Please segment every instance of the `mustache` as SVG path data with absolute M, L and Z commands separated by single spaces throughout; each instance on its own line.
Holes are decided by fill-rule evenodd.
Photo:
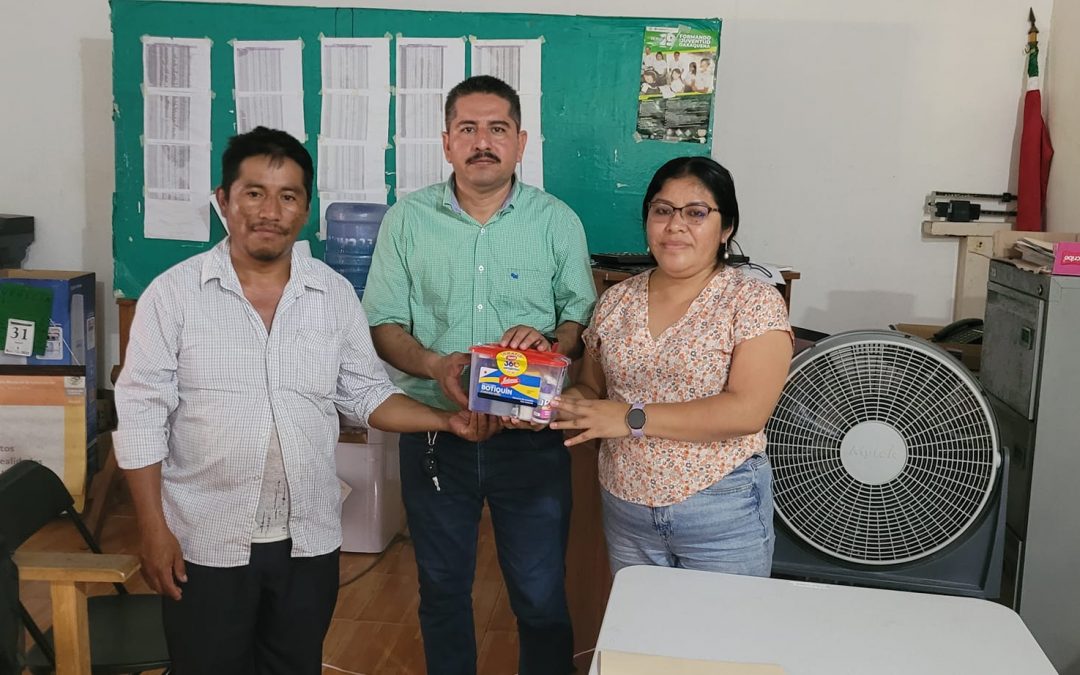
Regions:
M 473 163 L 480 160 L 492 160 L 496 162 L 501 162 L 501 159 L 492 153 L 490 152 L 482 151 L 475 154 L 468 159 L 466 163 Z
M 269 223 L 258 223 L 251 226 L 251 230 L 256 231 L 268 231 L 279 234 L 284 234 L 287 232 L 287 228 L 283 228 Z

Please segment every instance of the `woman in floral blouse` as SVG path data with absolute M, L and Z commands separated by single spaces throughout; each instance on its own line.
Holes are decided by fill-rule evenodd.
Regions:
M 587 348 L 578 381 L 556 401 L 560 419 L 551 426 L 578 434 L 566 440 L 567 446 L 602 438 L 599 464 L 605 534 L 613 572 L 627 565 L 650 564 L 765 576 L 770 573 L 773 546 L 771 474 L 763 429 L 779 397 L 792 355 L 792 336 L 784 302 L 775 288 L 726 265 L 727 243 L 738 230 L 738 208 L 731 173 L 708 157 L 672 159 L 658 170 L 646 191 L 642 211 L 646 237 L 658 267 L 613 286 L 601 297 L 584 337 Z

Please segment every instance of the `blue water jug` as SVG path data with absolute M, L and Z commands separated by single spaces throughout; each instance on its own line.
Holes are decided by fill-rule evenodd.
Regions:
M 388 207 L 384 204 L 368 203 L 332 203 L 326 209 L 326 235 L 325 262 L 332 268 L 351 282 L 358 295 L 362 296 L 365 287 L 377 236 L 378 228 Z

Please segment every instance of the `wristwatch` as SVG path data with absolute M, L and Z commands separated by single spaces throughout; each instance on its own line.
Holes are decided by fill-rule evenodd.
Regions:
M 637 438 L 641 438 L 645 436 L 644 429 L 646 422 L 646 414 L 644 410 L 645 403 L 634 403 L 626 414 L 625 420 L 632 437 Z

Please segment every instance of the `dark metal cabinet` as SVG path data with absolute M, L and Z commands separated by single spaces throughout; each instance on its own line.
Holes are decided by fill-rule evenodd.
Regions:
M 980 379 L 990 394 L 997 416 L 1003 445 L 1010 453 L 1010 466 L 1003 596 L 1018 612 L 1059 671 L 1068 675 L 1080 675 L 1080 277 L 1036 275 L 995 259 L 990 265 Z

